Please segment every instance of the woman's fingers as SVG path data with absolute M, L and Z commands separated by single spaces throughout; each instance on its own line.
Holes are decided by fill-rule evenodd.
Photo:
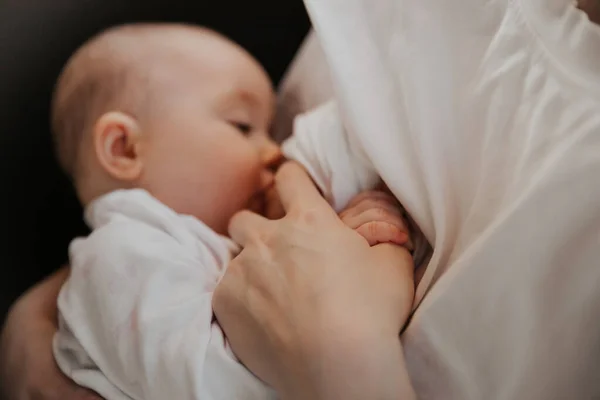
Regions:
M 236 355 L 247 368 L 281 394 L 296 398 L 372 398 L 374 387 L 369 383 L 389 372 L 401 353 L 399 346 L 398 335 L 408 316 L 413 300 L 412 258 L 405 248 L 394 243 L 404 241 L 398 228 L 391 223 L 385 228 L 372 228 L 369 224 L 358 228 L 371 232 L 375 241 L 392 242 L 371 247 L 353 230 L 344 225 L 323 199 L 313 197 L 317 192 L 296 168 L 286 168 L 279 180 L 289 215 L 281 220 L 268 221 L 248 212 L 238 214 L 231 223 L 231 230 L 235 239 L 246 244 L 243 251 L 231 262 L 213 295 L 213 310 Z M 382 343 L 383 337 L 391 359 L 371 361 L 373 342 Z M 312 375 L 312 371 L 321 370 L 324 364 L 331 373 L 327 377 L 324 389 L 322 374 Z M 365 362 L 373 366 L 364 371 Z M 320 209 L 329 210 L 330 218 Z M 316 216 L 312 225 L 306 222 Z M 295 216 L 289 216 L 290 206 Z M 395 378 L 398 374 L 395 369 L 392 374 Z
M 287 214 L 304 210 L 318 210 L 324 213 L 322 217 L 328 214 L 337 217 L 331 208 L 323 198 L 307 173 L 300 165 L 294 162 L 286 162 L 278 171 L 275 177 L 275 183 L 280 199 L 282 205 Z
M 249 241 L 257 238 L 264 237 L 265 234 L 271 230 L 269 220 L 261 216 L 250 211 L 245 210 L 240 212 L 239 212 L 233 216 L 229 224 L 229 229 L 228 229 L 231 239 L 243 247 L 247 245 Z

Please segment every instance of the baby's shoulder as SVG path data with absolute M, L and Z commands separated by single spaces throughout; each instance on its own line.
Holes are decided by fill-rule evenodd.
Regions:
M 75 264 L 94 262 L 105 264 L 121 263 L 125 260 L 154 260 L 172 257 L 175 259 L 185 255 L 185 248 L 173 237 L 166 232 L 142 221 L 123 217 L 124 218 L 116 218 L 94 230 L 86 237 L 77 238 L 72 241 L 69 248 L 70 263 Z
M 85 212 L 85 219 L 92 228 L 91 234 L 84 238 L 78 238 L 72 242 L 70 252 L 104 252 L 122 254 L 145 254 L 158 252 L 178 245 L 175 235 L 185 229 L 178 214 L 141 189 L 131 189 L 129 190 L 117 190 L 100 197 L 87 206 Z
M 116 191 L 98 200 L 86 209 L 86 219 L 93 228 L 89 236 L 76 239 L 71 243 L 69 250 L 70 262 L 74 264 L 122 265 L 126 263 L 131 263 L 152 265 L 159 264 L 174 266 L 179 265 L 200 265 L 216 263 L 221 264 L 228 262 L 228 250 L 220 237 L 201 222 L 188 216 L 178 214 L 142 190 Z

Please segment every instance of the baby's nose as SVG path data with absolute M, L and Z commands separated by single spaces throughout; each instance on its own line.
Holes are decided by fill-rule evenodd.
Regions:
M 276 171 L 280 165 L 284 162 L 284 158 L 280 148 L 276 143 L 268 139 L 261 150 L 261 157 L 264 164 L 267 168 L 273 171 Z

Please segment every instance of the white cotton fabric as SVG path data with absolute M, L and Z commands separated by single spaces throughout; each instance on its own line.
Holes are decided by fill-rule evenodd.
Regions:
M 402 337 L 409 371 L 419 399 L 600 399 L 600 324 L 596 321 L 600 311 L 600 56 L 600 29 L 568 0 L 305 0 L 326 60 L 343 124 L 368 169 L 375 169 L 414 218 L 434 247 L 432 258 L 418 286 L 414 315 Z M 317 111 L 314 119 L 330 119 Z
M 277 104 L 277 110 L 273 124 L 272 135 L 277 142 L 281 142 L 290 136 L 293 131 L 294 120 L 297 115 L 303 113 L 327 102 L 332 100 L 332 84 L 328 66 L 318 39 L 311 29 L 295 56 L 278 89 Z
M 364 191 L 374 189 L 381 181 L 379 174 L 364 152 L 359 142 L 345 129 L 335 101 L 328 101 L 307 114 L 295 117 L 293 135 L 282 144 L 282 151 L 287 158 L 294 160 L 303 165 L 326 199 L 339 214 L 353 197 Z M 413 247 L 413 259 L 417 268 L 421 267 L 429 259 L 431 248 L 426 239 L 413 222 L 409 220 L 409 230 Z
M 194 217 L 177 214 L 144 191 L 137 189 L 115 191 L 96 200 L 86 209 L 86 220 L 94 230 L 89 237 L 77 239 L 70 245 L 71 275 L 61 290 L 58 301 L 60 329 L 54 339 L 54 355 L 61 370 L 79 384 L 92 389 L 108 400 L 196 399 L 219 400 L 266 400 L 275 398 L 275 393 L 237 362 L 214 318 L 211 305 L 212 293 L 236 249 L 230 240 L 217 234 Z
M 294 135 L 283 143 L 282 150 L 286 157 L 297 161 L 303 165 L 323 194 L 326 199 L 337 212 L 341 211 L 354 196 L 365 190 L 373 189 L 380 180 L 378 173 L 363 153 L 359 144 L 355 141 L 353 136 L 347 134 L 341 121 L 336 102 L 331 101 L 305 115 L 297 117 L 294 124 Z

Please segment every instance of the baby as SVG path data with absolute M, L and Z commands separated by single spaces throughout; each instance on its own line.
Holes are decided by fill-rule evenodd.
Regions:
M 94 390 L 107 399 L 274 399 L 275 394 L 236 361 L 218 324 L 214 320 L 211 305 L 212 292 L 238 247 L 226 237 L 228 222 L 235 213 L 245 208 L 272 217 L 279 216 L 273 181 L 274 171 L 283 159 L 280 149 L 268 136 L 274 105 L 274 95 L 269 79 L 259 63 L 238 46 L 210 30 L 180 25 L 133 25 L 114 28 L 87 42 L 69 61 L 58 82 L 53 103 L 53 127 L 59 161 L 71 178 L 85 210 L 85 218 L 92 230 L 91 236 L 74 240 L 70 247 L 71 274 L 58 298 L 60 330 L 55 338 L 54 351 L 59 368 L 76 382 Z M 308 134 L 301 140 L 293 138 L 286 145 L 286 155 L 303 163 L 325 195 L 340 212 L 358 192 L 375 188 L 379 181 L 370 175 L 349 178 L 350 171 L 340 172 L 339 179 L 329 179 L 333 160 L 348 158 L 343 148 L 311 148 L 314 139 Z M 346 221 L 371 243 L 390 242 L 410 247 L 400 207 L 388 195 L 373 193 L 371 201 L 354 204 L 365 217 Z

